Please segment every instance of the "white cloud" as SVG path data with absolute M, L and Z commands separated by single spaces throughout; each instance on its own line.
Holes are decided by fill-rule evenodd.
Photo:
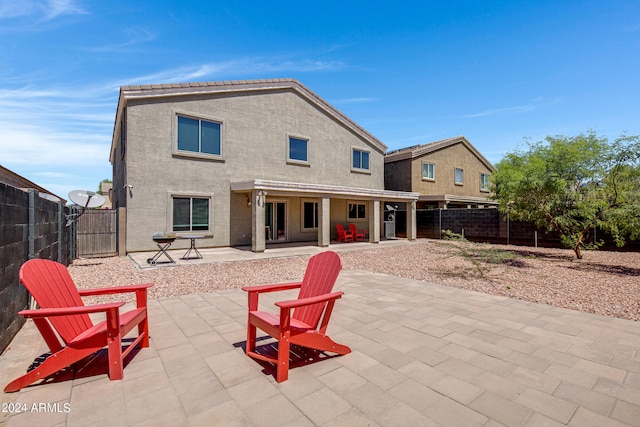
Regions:
M 15 1 L 11 0 L 0 0 L 0 19 L 6 19 L 27 16 L 33 13 L 37 9 L 36 2 L 32 1 L 24 0 L 20 2 Z
M 474 118 L 491 116 L 507 114 L 517 114 L 529 112 L 535 110 L 537 107 L 533 105 L 522 105 L 520 106 L 506 107 L 500 108 L 490 109 L 475 113 L 463 115 L 462 118 Z
M 62 15 L 87 14 L 87 13 L 82 7 L 78 5 L 78 1 L 74 0 L 50 0 L 42 4 L 46 20 L 50 20 Z
M 379 99 L 378 98 L 368 97 L 356 97 L 352 98 L 348 98 L 340 99 L 332 101 L 332 103 L 336 105 L 343 104 L 365 103 L 378 101 Z
M 129 51 L 134 47 L 154 40 L 156 36 L 153 32 L 141 27 L 129 27 L 124 30 L 124 33 L 126 40 L 121 42 L 104 46 L 82 49 L 89 52 L 114 53 L 121 53 Z
M 2 163 L 7 164 L 21 164 L 35 166 L 56 165 L 61 168 L 68 167 L 89 165 L 107 162 L 110 141 L 103 135 L 83 135 L 57 130 L 47 130 L 36 127 L 29 129 L 8 128 L 8 123 L 1 123 L 0 140 L 2 140 Z
M 73 189 L 82 188 L 93 189 L 101 179 L 110 177 L 109 151 L 117 93 L 111 86 L 82 88 L 78 87 L 58 88 L 25 86 L 17 88 L 0 89 L 0 163 L 62 197 Z
M 118 86 L 127 85 L 171 83 L 178 83 L 213 80 L 220 80 L 227 76 L 240 76 L 287 72 L 306 72 L 338 70 L 346 66 L 340 62 L 328 62 L 308 60 L 302 60 L 296 61 L 292 60 L 266 59 L 255 57 L 248 57 L 213 63 L 197 64 L 178 67 L 151 74 L 134 77 L 128 77 L 126 81 L 119 82 Z
M 37 32 L 44 31 L 50 28 L 52 23 L 56 23 L 61 17 L 73 15 L 84 15 L 89 13 L 79 4 L 81 3 L 77 0 L 0 0 L 0 21 L 4 21 L 2 26 L 0 26 L 0 32 Z
M 515 106 L 489 109 L 474 113 L 462 115 L 461 118 L 473 118 L 494 116 L 498 115 L 519 114 L 527 113 L 539 109 L 539 108 L 555 104 L 561 102 L 562 98 L 556 97 L 558 98 L 548 99 L 540 97 L 532 100 L 527 104 Z

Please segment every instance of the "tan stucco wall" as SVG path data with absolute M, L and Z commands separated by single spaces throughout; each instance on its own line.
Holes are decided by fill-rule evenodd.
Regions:
M 385 164 L 387 185 L 393 185 L 390 189 L 417 192 L 423 195 L 440 195 L 445 194 L 475 197 L 487 197 L 489 193 L 480 191 L 480 173 L 491 174 L 492 170 L 488 167 L 470 150 L 463 143 L 458 143 L 435 152 L 426 154 L 412 159 L 402 160 Z M 424 162 L 435 164 L 435 181 L 422 180 L 422 166 Z M 461 168 L 464 172 L 464 184 L 460 185 L 455 185 L 455 168 Z M 411 175 L 410 179 L 411 183 L 410 188 L 407 188 L 407 178 L 406 170 L 410 170 Z
M 251 209 L 247 207 L 246 196 L 230 193 L 230 182 L 258 179 L 346 186 L 363 188 L 384 189 L 383 154 L 293 91 L 284 91 L 275 93 L 257 93 L 238 95 L 195 96 L 152 100 L 129 100 L 127 107 L 127 128 L 126 182 L 135 187 L 127 197 L 127 251 L 152 250 L 156 248 L 150 236 L 157 231 L 169 231 L 171 227 L 171 195 L 212 196 L 210 221 L 213 237 L 198 241 L 198 247 L 225 246 L 251 242 Z M 175 116 L 177 112 L 222 122 L 223 161 L 194 159 L 172 155 L 172 148 L 175 144 L 176 122 Z M 288 135 L 308 138 L 309 166 L 287 164 Z M 370 175 L 351 171 L 351 147 L 359 147 L 370 151 Z M 290 232 L 300 220 L 300 201 L 293 199 L 289 210 Z M 309 233 L 292 233 L 289 238 L 309 240 Z M 186 247 L 188 241 L 177 240 L 172 247 Z M 119 176 L 126 176 L 120 171 Z

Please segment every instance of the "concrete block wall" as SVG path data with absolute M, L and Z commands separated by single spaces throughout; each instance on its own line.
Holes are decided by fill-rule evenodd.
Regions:
M 431 209 L 429 210 L 418 210 L 417 215 L 418 237 L 435 238 L 439 238 L 443 237 L 441 233 L 444 229 L 460 234 L 471 240 L 475 240 L 493 242 L 497 242 L 506 238 L 501 226 L 502 217 L 496 209 Z
M 464 229 L 464 237 L 471 241 L 528 246 L 555 247 L 560 248 L 564 247 L 557 232 L 538 228 L 532 223 L 511 220 L 507 221 L 506 217 L 495 209 L 442 209 L 418 210 L 416 215 L 418 234 L 418 238 L 433 238 L 438 239 L 443 237 L 442 230 L 448 230 L 461 235 Z M 592 229 L 585 239 L 587 243 L 592 242 L 594 238 L 598 241 L 604 241 L 603 250 L 617 250 L 640 251 L 640 241 L 628 241 L 622 249 L 616 246 L 612 237 L 603 231 L 598 230 L 594 233 Z
M 0 183 L 0 353 L 4 350 L 24 323 L 24 319 L 16 313 L 29 306 L 29 293 L 19 282 L 19 269 L 24 262 L 31 258 L 43 258 L 55 260 L 67 265 L 71 262 L 70 252 L 70 233 L 66 225 L 65 212 L 60 204 L 41 198 L 35 193 L 33 199 L 33 223 L 30 227 L 30 194 L 14 187 Z M 29 232 L 30 228 L 34 231 L 31 240 Z M 30 257 L 30 239 L 32 253 Z
M 19 284 L 18 276 L 19 268 L 28 257 L 28 227 L 28 217 L 29 197 L 28 193 L 7 185 L 0 183 L 0 333 L 0 351 L 3 351 L 24 323 L 24 319 L 16 313 L 28 306 L 29 296 L 25 288 Z

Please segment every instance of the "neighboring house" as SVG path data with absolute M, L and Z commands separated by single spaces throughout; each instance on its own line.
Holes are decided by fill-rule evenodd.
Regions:
M 0 165 L 0 182 L 22 190 L 26 192 L 30 189 L 35 189 L 40 197 L 56 202 L 60 201 L 64 204 L 66 200 L 60 197 L 16 173 Z
M 99 194 L 103 196 L 105 200 L 105 203 L 99 208 L 104 209 L 112 209 L 112 205 L 111 201 L 112 197 L 112 188 L 113 184 L 110 182 L 100 182 L 99 187 Z
M 463 135 L 453 138 L 405 148 L 389 152 L 385 156 L 385 188 L 400 191 L 419 192 L 418 209 L 439 208 L 463 208 L 496 206 L 496 202 L 487 199 L 490 193 L 489 178 L 495 168 Z
M 337 237 L 336 224 L 355 223 L 359 229 L 366 229 L 369 242 L 379 242 L 382 226 L 383 205 L 387 201 L 401 204 L 414 213 L 409 219 L 408 239 L 415 239 L 415 204 L 419 194 L 384 190 L 384 144 L 295 79 L 262 80 L 132 86 L 121 87 L 115 120 L 110 159 L 113 169 L 113 208 L 127 207 L 126 251 L 152 250 L 156 248 L 151 236 L 158 231 L 173 231 L 180 235 L 203 235 L 198 247 L 251 245 L 253 251 L 262 252 L 269 242 L 315 241 L 320 246 L 326 246 Z M 176 241 L 173 247 L 185 247 L 189 241 Z

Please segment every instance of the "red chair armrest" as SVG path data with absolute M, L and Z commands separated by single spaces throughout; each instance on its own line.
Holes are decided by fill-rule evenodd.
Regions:
M 81 296 L 105 295 L 112 294 L 131 293 L 147 289 L 155 285 L 152 283 L 148 283 L 142 284 L 130 285 L 113 287 L 97 288 L 77 290 Z
M 301 287 L 302 282 L 295 282 L 291 283 L 275 284 L 266 285 L 252 286 L 248 286 L 242 287 L 242 290 L 247 292 L 254 293 L 262 293 L 280 291 L 294 289 Z
M 276 302 L 275 305 L 283 309 L 288 309 L 325 302 L 338 299 L 343 295 L 342 291 L 306 298 Z
M 108 303 L 89 306 L 53 308 L 43 308 L 32 310 L 23 310 L 18 313 L 26 318 L 36 318 L 73 315 L 94 313 L 101 312 L 106 312 L 115 308 L 116 309 L 126 304 L 123 302 L 114 302 L 112 303 Z

